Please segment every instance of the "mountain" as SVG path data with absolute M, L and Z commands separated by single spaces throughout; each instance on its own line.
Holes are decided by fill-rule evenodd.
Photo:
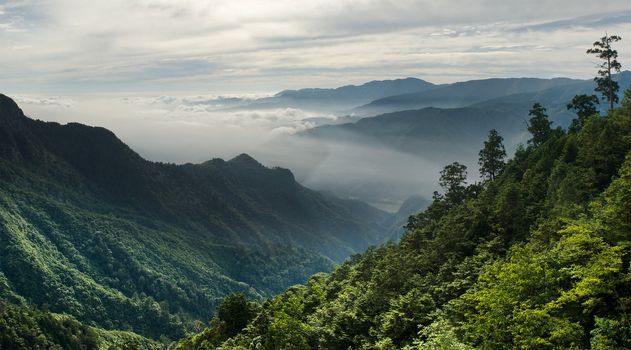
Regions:
M 580 131 L 553 130 L 538 143 L 518 150 L 496 178 L 482 183 L 466 183 L 456 174 L 448 179 L 454 184 L 437 195 L 426 210 L 410 218 L 400 243 L 384 245 L 354 256 L 330 274 L 315 274 L 306 284 L 293 286 L 283 293 L 262 303 L 247 300 L 243 295 L 232 295 L 218 308 L 232 311 L 217 314 L 211 327 L 179 342 L 174 348 L 178 350 L 205 349 L 476 349 L 631 349 L 631 329 L 628 325 L 631 291 L 630 267 L 631 209 L 631 101 L 627 100 L 624 106 L 605 116 L 590 116 Z
M 267 168 L 249 156 L 242 154 L 228 161 L 214 159 L 204 163 L 179 165 L 149 162 L 141 157 L 106 129 L 73 123 L 62 125 L 27 118 L 11 98 L 0 94 L 0 299 L 70 315 L 87 324 L 108 329 L 130 330 L 155 339 L 163 335 L 173 339 L 181 336 L 196 320 L 207 320 L 221 297 L 239 290 L 252 297 L 268 296 L 305 279 L 309 274 L 330 269 L 333 264 L 386 239 L 383 225 L 389 215 L 360 202 L 341 199 L 310 190 L 297 183 L 289 169 Z
M 405 227 L 407 224 L 410 217 L 424 211 L 432 202 L 426 198 L 419 195 L 412 195 L 403 202 L 397 212 L 388 219 L 388 226 L 392 227 L 391 231 L 389 235 L 389 240 L 393 242 L 398 242 L 405 231 Z
M 365 148 L 368 155 L 389 150 L 385 158 L 392 158 L 392 152 L 403 152 L 411 157 L 395 165 L 401 171 L 414 171 L 410 163 L 424 164 L 428 169 L 435 165 L 435 173 L 449 160 L 454 160 L 468 165 L 470 176 L 476 177 L 478 152 L 491 129 L 496 129 L 504 139 L 504 144 L 508 152 L 514 151 L 518 145 L 526 142 L 528 113 L 534 102 L 542 103 L 553 122 L 553 127 L 568 127 L 575 116 L 573 111 L 567 111 L 567 104 L 576 94 L 593 94 L 594 82 L 589 80 L 582 81 L 563 79 L 544 80 L 536 79 L 494 79 L 457 84 L 461 86 L 475 86 L 479 83 L 498 84 L 487 91 L 483 90 L 478 95 L 468 95 L 470 89 L 465 89 L 464 102 L 496 94 L 504 89 L 507 94 L 511 89 L 509 83 L 531 88 L 565 83 L 541 90 L 507 95 L 483 101 L 464 107 L 445 108 L 431 107 L 387 113 L 342 124 L 317 126 L 296 136 L 323 145 L 349 145 L 345 149 Z M 379 205 L 385 198 L 399 206 L 411 193 L 420 193 L 427 196 L 436 188 L 419 182 L 410 184 L 400 180 L 398 188 L 388 188 L 386 194 L 376 191 L 387 186 L 375 186 L 376 179 L 362 178 L 349 184 L 335 178 L 335 185 L 320 179 L 321 184 L 308 183 L 317 188 L 332 188 L 338 193 Z M 626 71 L 614 76 L 620 86 L 620 94 L 631 86 L 631 72 Z M 384 164 L 382 172 L 394 167 L 384 159 L 375 164 Z M 448 87 L 441 87 L 426 92 L 428 96 Z M 452 90 L 453 95 L 443 101 L 460 99 Z M 599 105 L 603 115 L 607 107 L 604 102 Z M 377 175 L 381 173 L 377 168 L 371 172 Z
M 374 100 L 394 95 L 420 92 L 436 88 L 438 86 L 420 79 L 412 78 L 377 81 L 372 81 L 358 86 L 354 85 L 349 85 L 336 88 L 309 88 L 297 90 L 288 90 L 282 91 L 271 97 L 263 98 L 253 101 L 241 107 L 250 109 L 273 108 L 285 108 L 290 107 L 319 112 L 334 112 L 347 110 Z
M 509 104 L 500 104 L 491 106 L 446 109 L 430 107 L 417 110 L 394 112 L 372 117 L 366 117 L 356 122 L 336 125 L 325 125 L 308 130 L 292 137 L 310 145 L 319 145 L 318 149 L 328 150 L 325 160 L 314 168 L 310 177 L 300 181 L 313 188 L 326 189 L 349 198 L 355 198 L 390 211 L 396 211 L 409 196 L 416 193 L 429 199 L 437 185 L 429 179 L 436 175 L 447 162 L 457 161 L 468 166 L 470 176 L 476 179 L 478 154 L 490 129 L 496 128 L 504 138 L 504 145 L 509 152 L 513 151 L 519 143 L 525 141 L 528 113 L 528 108 L 515 108 Z M 336 165 L 340 168 L 356 164 L 359 169 L 352 177 L 335 176 L 328 163 Z M 364 161 L 359 162 L 358 157 Z
M 566 126 L 570 124 L 571 120 L 574 116 L 572 112 L 567 110 L 566 106 L 572 99 L 575 95 L 592 95 L 597 93 L 594 91 L 595 85 L 592 80 L 585 80 L 572 84 L 556 86 L 541 90 L 507 95 L 487 100 L 473 105 L 476 107 L 482 107 L 501 104 L 511 105 L 517 108 L 527 108 L 531 107 L 533 103 L 538 102 L 547 107 L 549 114 L 555 118 L 559 125 Z M 619 92 L 618 94 L 621 100 L 624 93 L 631 85 L 631 71 L 624 71 L 613 76 L 613 79 L 619 83 Z M 606 102 L 601 100 L 599 107 L 601 113 L 606 113 L 608 106 Z
M 518 137 L 526 128 L 527 109 L 515 109 L 512 105 L 499 104 L 480 107 L 470 107 L 446 109 L 430 107 L 414 110 L 395 112 L 372 117 L 366 117 L 354 123 L 321 126 L 304 132 L 304 136 L 327 142 L 347 142 L 361 144 L 375 144 L 407 152 L 429 160 L 440 161 L 447 159 L 469 160 L 476 156 L 479 147 L 490 129 L 494 128 L 507 138 L 508 145 L 513 146 L 522 139 Z M 510 137 L 517 137 L 513 141 Z
M 424 107 L 453 108 L 463 107 L 504 96 L 544 90 L 549 88 L 579 84 L 584 84 L 586 81 L 564 78 L 545 79 L 529 78 L 512 78 L 496 79 L 472 80 L 439 86 L 434 89 L 418 92 L 395 95 L 378 99 L 354 109 L 354 113 L 365 116 L 405 110 L 419 109 Z

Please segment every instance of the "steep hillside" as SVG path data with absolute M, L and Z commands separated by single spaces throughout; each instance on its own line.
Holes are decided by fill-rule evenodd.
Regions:
M 399 244 L 389 244 L 357 255 L 330 274 L 316 274 L 304 285 L 292 287 L 284 293 L 261 304 L 246 301 L 244 295 L 235 295 L 226 299 L 218 309 L 234 312 L 218 312 L 210 328 L 179 343 L 177 349 L 556 349 L 631 349 L 630 307 L 631 214 L 631 90 L 620 108 L 606 116 L 591 115 L 580 129 L 568 131 L 541 126 L 529 141 L 528 146 L 519 148 L 494 179 L 472 184 L 464 182 L 457 164 L 446 167 L 440 178 L 444 191 L 435 194 L 433 203 L 423 212 L 409 219 L 406 232 Z
M 201 164 L 174 165 L 149 162 L 143 159 L 107 130 L 78 124 L 61 125 L 28 119 L 11 99 L 0 94 L 0 283 L 0 298 L 69 314 L 84 322 L 101 327 L 130 330 L 155 338 L 164 335 L 171 338 L 179 337 L 196 320 L 207 320 L 219 299 L 231 292 L 242 291 L 255 298 L 276 293 L 316 272 L 330 269 L 331 264 L 384 239 L 382 223 L 388 215 L 360 202 L 342 200 L 307 189 L 297 184 L 289 170 L 267 168 L 245 154 L 228 161 L 217 159 Z

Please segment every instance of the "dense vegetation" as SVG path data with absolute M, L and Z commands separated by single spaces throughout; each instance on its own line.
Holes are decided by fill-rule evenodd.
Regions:
M 53 350 L 80 349 L 88 350 L 93 349 L 123 350 L 132 349 L 157 349 L 162 348 L 160 344 L 147 339 L 133 333 L 120 331 L 109 331 L 87 326 L 67 315 L 56 314 L 27 307 L 22 307 L 0 301 L 0 349 L 49 349 Z
M 357 202 L 345 201 L 307 190 L 296 183 L 288 169 L 267 169 L 248 156 L 179 166 L 145 161 L 106 130 L 74 124 L 64 126 L 27 119 L 12 100 L 0 94 L 0 349 L 127 349 L 171 347 L 178 349 L 626 349 L 631 347 L 631 91 L 627 89 L 619 107 L 612 73 L 620 70 L 616 51 L 609 46 L 620 38 L 604 36 L 589 52 L 602 59 L 596 90 L 610 108 L 601 116 L 598 95 L 576 95 L 565 107 L 577 115 L 566 130 L 554 126 L 543 103 L 534 103 L 528 113 L 530 139 L 507 161 L 502 135 L 493 128 L 478 155 L 482 182 L 467 183 L 467 166 L 454 162 L 444 167 L 438 182 L 444 191 L 435 193 L 428 209 L 410 218 L 399 243 L 389 243 L 352 256 L 330 274 L 320 273 L 276 296 L 262 300 L 318 271 L 330 269 L 332 262 L 387 237 L 398 237 L 389 224 L 399 219 Z M 206 329 L 202 321 L 214 311 L 215 315 Z M 170 341 L 194 333 L 175 344 Z
M 0 299 L 31 311 L 30 307 L 70 315 L 87 326 L 132 331 L 153 339 L 177 339 L 192 331 L 200 330 L 213 312 L 219 300 L 233 292 L 241 291 L 251 298 L 263 298 L 279 293 L 292 284 L 305 282 L 312 273 L 330 270 L 334 262 L 380 241 L 390 234 L 386 214 L 359 202 L 344 200 L 309 190 L 299 185 L 287 169 L 268 169 L 245 154 L 228 161 L 217 159 L 201 164 L 176 165 L 145 161 L 107 130 L 78 124 L 61 125 L 28 119 L 11 99 L 0 94 Z M 50 334 L 43 330 L 37 334 Z
M 406 231 L 399 244 L 388 244 L 354 256 L 330 274 L 315 274 L 306 284 L 293 286 L 282 294 L 258 304 L 238 295 L 223 301 L 232 313 L 218 313 L 208 329 L 178 343 L 178 349 L 587 349 L 631 349 L 631 274 L 629 268 L 631 255 L 631 90 L 626 92 L 621 106 L 605 115 L 579 115 L 568 131 L 552 127 L 543 105 L 533 105 L 529 129 L 532 136 L 527 145 L 518 149 L 511 160 L 504 162 L 496 133 L 492 132 L 486 148 L 500 152 L 480 152 L 484 183 L 465 184 L 466 167 L 456 162 L 444 168 L 440 180 L 444 192 L 435 194 L 433 202 L 427 210 L 410 218 Z M 494 160 L 492 168 L 484 162 Z

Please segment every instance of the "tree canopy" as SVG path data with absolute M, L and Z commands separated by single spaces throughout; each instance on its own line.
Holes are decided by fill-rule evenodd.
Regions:
M 503 139 L 495 129 L 489 131 L 488 139 L 484 143 L 483 147 L 479 153 L 480 174 L 488 180 L 493 180 L 501 171 L 504 168 L 505 164 L 504 160 L 506 156 L 506 152 L 503 143 Z

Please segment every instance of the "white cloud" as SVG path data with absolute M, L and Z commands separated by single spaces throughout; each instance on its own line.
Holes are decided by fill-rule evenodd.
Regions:
M 54 97 L 56 96 L 48 97 L 18 96 L 13 96 L 14 100 L 21 106 L 38 106 L 57 107 L 61 107 L 67 109 L 72 107 L 76 104 L 72 99 L 65 97 Z
M 0 45 L 13 48 L 12 55 L 0 55 L 0 64 L 9 73 L 0 77 L 0 83 L 11 93 L 145 92 L 216 93 L 266 92 L 306 86 L 330 86 L 411 75 L 439 82 L 459 80 L 480 76 L 555 75 L 586 76 L 591 73 L 591 62 L 584 54 L 585 48 L 606 29 L 626 37 L 631 33 L 631 10 L 626 0 L 615 0 L 604 3 L 589 1 L 515 1 L 483 0 L 472 3 L 466 0 L 437 1 L 339 0 L 279 1 L 239 0 L 196 1 L 148 0 L 97 0 L 82 2 L 71 0 L 26 0 L 13 2 L 0 8 Z M 533 57 L 529 49 L 538 45 L 549 49 L 536 51 L 538 57 Z M 631 54 L 621 47 L 621 57 Z M 503 50 L 488 50 L 499 46 Z

